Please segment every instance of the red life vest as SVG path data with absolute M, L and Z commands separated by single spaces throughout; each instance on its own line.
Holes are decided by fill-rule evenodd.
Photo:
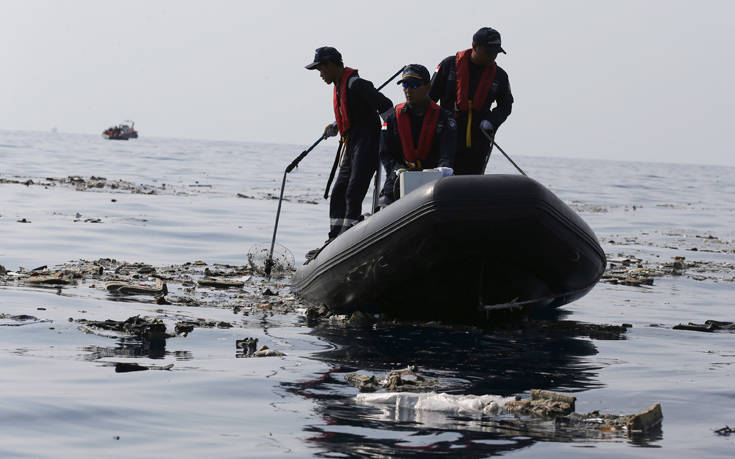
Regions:
M 345 67 L 339 84 L 340 92 L 339 101 L 337 94 L 338 94 L 337 85 L 335 85 L 334 90 L 333 104 L 336 122 L 340 134 L 343 138 L 351 126 L 347 106 L 347 83 L 351 75 L 358 70 L 346 67 Z
M 468 49 L 457 53 L 456 58 L 457 93 L 456 110 L 460 112 L 468 112 L 468 117 L 465 135 L 465 144 L 467 148 L 471 148 L 471 136 L 472 114 L 473 110 L 482 108 L 485 103 L 490 89 L 495 77 L 497 66 L 495 62 L 483 70 L 480 80 L 471 99 L 469 97 L 469 63 L 472 49 Z
M 412 164 L 417 161 L 424 161 L 429 155 L 435 134 L 439 118 L 440 110 L 439 106 L 430 100 L 428 109 L 424 116 L 420 134 L 418 148 L 414 144 L 410 116 L 403 108 L 407 104 L 403 103 L 396 106 L 396 116 L 399 135 L 405 159 Z
M 495 77 L 497 66 L 495 62 L 484 69 L 479 82 L 472 97 L 469 99 L 469 63 L 472 49 L 468 49 L 457 53 L 456 58 L 457 94 L 456 103 L 459 111 L 468 111 L 473 107 L 477 110 L 484 106 L 490 89 Z

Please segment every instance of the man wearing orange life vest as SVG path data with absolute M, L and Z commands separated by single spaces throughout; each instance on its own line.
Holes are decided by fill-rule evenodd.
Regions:
M 432 79 L 430 95 L 432 100 L 439 101 L 441 106 L 453 113 L 457 123 L 458 138 L 455 165 L 455 175 L 483 174 L 493 144 L 480 130 L 484 130 L 492 140 L 496 131 L 511 113 L 513 100 L 507 73 L 494 62 L 499 53 L 506 53 L 501 46 L 500 34 L 494 29 L 485 27 L 478 30 L 473 37 L 472 48 L 457 53 L 444 59 L 439 65 Z
M 329 239 L 332 239 L 359 221 L 362 209 L 362 202 L 367 192 L 371 178 L 377 169 L 378 159 L 378 146 L 380 134 L 380 120 L 379 115 L 393 107 L 392 101 L 376 90 L 370 81 L 360 78 L 357 70 L 344 66 L 341 54 L 333 47 L 321 47 L 316 50 L 314 61 L 305 67 L 310 70 L 317 69 L 325 83 L 334 85 L 333 104 L 336 122 L 328 126 L 323 133 L 325 137 L 339 135 L 346 144 L 341 159 L 339 171 L 330 197 L 330 224 Z
M 429 72 L 424 66 L 417 64 L 409 64 L 404 69 L 398 84 L 402 84 L 406 102 L 398 105 L 385 118 L 381 135 L 380 156 L 386 171 L 386 179 L 381 195 L 381 208 L 398 198 L 395 188 L 397 173 L 398 169 L 411 169 L 416 170 L 436 168 L 442 172 L 442 176 L 452 175 L 453 170 L 456 142 L 456 123 L 449 113 L 440 107 L 429 98 L 430 82 Z

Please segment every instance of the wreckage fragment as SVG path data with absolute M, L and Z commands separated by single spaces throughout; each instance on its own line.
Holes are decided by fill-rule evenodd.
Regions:
M 243 339 L 236 341 L 237 356 L 249 357 L 253 356 L 256 351 L 257 347 L 258 340 L 259 339 L 255 338 L 248 337 Z
M 165 371 L 170 370 L 174 367 L 174 364 L 160 365 L 144 365 L 133 362 L 114 362 L 115 368 L 115 372 L 118 373 L 130 372 L 152 370 L 161 370 Z
M 626 423 L 629 432 L 644 432 L 660 425 L 663 418 L 661 407 L 659 403 L 656 403 L 643 412 L 629 417 Z
M 392 370 L 382 379 L 378 379 L 374 376 L 367 376 L 356 373 L 352 373 L 345 375 L 345 381 L 356 387 L 362 392 L 373 392 L 379 389 L 385 389 L 389 391 L 398 392 L 410 391 L 415 392 L 420 392 L 432 390 L 438 386 L 438 382 L 434 379 L 425 377 L 417 373 L 415 366 L 410 366 L 399 370 Z
M 708 320 L 701 324 L 697 324 L 691 322 L 687 324 L 679 324 L 671 328 L 675 330 L 685 330 L 705 332 L 726 331 L 735 331 L 735 323 L 731 322 L 716 321 L 712 320 Z
M 252 354 L 253 357 L 268 357 L 281 356 L 285 356 L 286 354 L 280 351 L 274 350 L 267 347 L 269 346 L 263 345 L 261 348 Z
M 517 400 L 508 402 L 502 407 L 506 412 L 521 415 L 532 415 L 540 417 L 554 417 L 566 415 L 574 412 L 576 397 L 565 394 L 548 391 L 544 390 L 532 389 L 530 393 L 530 399 L 524 400 Z
M 87 326 L 107 330 L 128 334 L 149 341 L 155 341 L 164 340 L 169 337 L 166 333 L 166 325 L 159 319 L 142 318 L 139 316 L 133 316 L 123 321 L 118 321 L 110 319 L 102 321 L 95 321 L 83 319 L 79 319 L 78 322 Z
M 46 273 L 46 267 L 45 266 L 34 269 L 29 276 L 22 280 L 24 284 L 34 286 L 45 286 L 43 285 L 55 286 L 72 284 L 78 279 L 82 277 L 82 272 L 77 270 L 66 269 L 50 273 Z
M 106 289 L 111 293 L 123 295 L 146 295 L 159 296 L 166 295 L 168 291 L 166 284 L 160 279 L 156 279 L 155 286 L 151 286 L 118 281 L 108 282 L 106 285 Z
M 203 278 L 199 280 L 198 279 L 197 283 L 199 287 L 229 288 L 241 288 L 244 286 L 244 282 L 240 281 L 230 280 L 226 279 L 208 278 Z
M 619 431 L 629 433 L 643 433 L 656 428 L 661 424 L 663 417 L 660 404 L 653 405 L 643 412 L 632 415 L 601 414 L 597 411 L 581 414 L 575 412 L 576 397 L 568 394 L 536 389 L 531 389 L 529 399 L 523 399 L 490 395 L 460 395 L 432 392 L 405 393 L 406 386 L 391 384 L 397 372 L 380 381 L 374 376 L 352 373 L 345 376 L 345 380 L 350 384 L 358 387 L 361 393 L 354 398 L 355 402 L 362 404 L 392 405 L 397 408 L 421 411 L 463 412 L 494 416 L 502 412 L 518 416 L 532 416 L 542 418 L 553 419 L 558 426 L 566 426 L 604 431 Z M 412 366 L 398 372 L 414 374 Z M 378 389 L 385 389 L 384 393 L 370 393 Z

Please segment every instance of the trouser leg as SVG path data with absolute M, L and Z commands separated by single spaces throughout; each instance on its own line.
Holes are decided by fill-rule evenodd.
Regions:
M 345 196 L 351 173 L 351 165 L 344 156 L 348 156 L 349 152 L 345 152 L 342 162 L 339 167 L 338 174 L 331 192 L 329 218 L 330 216 L 330 229 L 328 237 L 333 238 L 339 235 L 342 230 L 346 213 L 346 200 Z
M 361 217 L 362 204 L 377 166 L 378 158 L 378 145 L 379 132 L 353 133 L 346 146 L 332 193 L 330 201 L 330 228 L 329 237 L 333 238 L 359 221 Z
M 468 149 L 466 145 L 464 135 L 457 137 L 463 137 L 458 144 L 455 159 L 454 175 L 459 175 L 484 174 L 491 145 L 487 138 L 481 133 L 479 128 L 472 131 L 472 145 Z
M 365 197 L 372 178 L 377 168 L 378 156 L 378 134 L 371 134 L 354 138 L 354 143 L 351 138 L 350 147 L 350 158 L 351 168 L 350 175 L 345 194 L 346 206 L 345 219 L 343 225 L 343 231 L 356 223 L 361 219 L 362 209 L 362 203 Z

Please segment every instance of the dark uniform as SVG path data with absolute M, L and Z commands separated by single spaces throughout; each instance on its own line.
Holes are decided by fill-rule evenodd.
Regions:
M 378 114 L 389 110 L 393 105 L 391 101 L 377 90 L 370 81 L 360 78 L 356 69 L 344 67 L 341 54 L 334 48 L 326 46 L 316 49 L 314 61 L 304 67 L 312 70 L 328 64 L 337 65 L 342 68 L 339 81 L 334 81 L 334 96 L 333 100 L 336 122 L 325 129 L 325 137 L 336 135 L 338 130 L 345 144 L 340 159 L 338 175 L 331 193 L 330 206 L 330 222 L 329 241 L 359 221 L 361 217 L 362 203 L 379 160 L 378 149 L 380 130 L 380 119 Z
M 360 220 L 362 209 L 362 202 L 365 197 L 371 180 L 377 168 L 380 130 L 381 124 L 379 114 L 391 109 L 393 105 L 391 101 L 376 89 L 370 81 L 361 78 L 355 71 L 347 81 L 347 111 L 350 122 L 350 130 L 344 134 L 347 140 L 346 146 L 341 160 L 338 174 L 330 197 L 330 228 L 329 237 L 333 238 Z M 341 88 L 337 86 L 337 101 L 341 101 Z
M 472 116 L 470 128 L 470 142 L 468 147 L 467 136 L 468 111 L 460 110 L 457 104 L 457 55 L 453 55 L 446 58 L 441 62 L 432 78 L 430 96 L 432 100 L 439 101 L 441 107 L 452 112 L 457 123 L 457 149 L 454 169 L 456 174 L 483 174 L 490 151 L 491 143 L 481 132 L 479 126 L 484 119 L 492 124 L 494 130 L 498 129 L 511 113 L 513 100 L 507 73 L 501 67 L 496 66 L 493 80 L 486 98 L 482 105 L 472 107 Z M 472 98 L 481 80 L 483 72 L 488 68 L 472 63 L 468 56 L 469 66 L 469 97 Z M 476 34 L 488 29 L 497 34 L 497 47 L 501 53 L 499 33 L 489 28 L 483 28 Z
M 446 110 L 441 108 L 436 128 L 436 132 L 428 156 L 419 164 L 408 164 L 403 152 L 402 142 L 399 134 L 396 111 L 392 109 L 385 120 L 381 137 L 380 150 L 380 158 L 386 172 L 386 179 L 381 195 L 381 202 L 383 206 L 389 204 L 398 198 L 395 187 L 397 177 L 395 171 L 402 168 L 421 170 L 439 167 L 454 167 L 454 163 L 457 138 L 455 121 Z M 425 114 L 418 114 L 406 103 L 401 110 L 410 117 L 413 144 L 418 146 Z

